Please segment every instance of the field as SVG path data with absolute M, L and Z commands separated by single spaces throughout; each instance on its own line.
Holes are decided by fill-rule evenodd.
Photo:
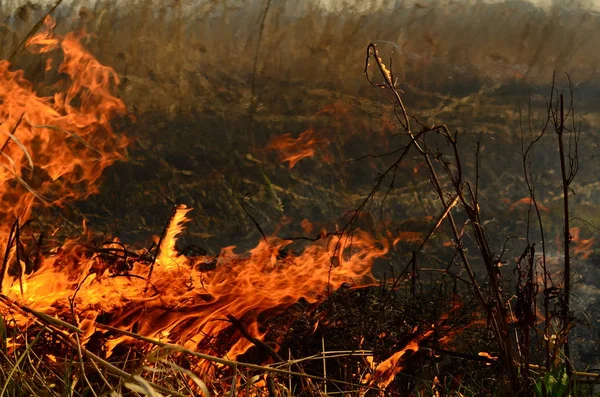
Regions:
M 0 63 L 3 146 L 0 243 L 4 255 L 0 300 L 2 304 L 1 395 L 366 395 L 593 395 L 600 363 L 600 283 L 598 150 L 600 119 L 600 13 L 577 2 L 541 8 L 522 1 L 486 2 L 346 2 L 338 8 L 315 1 L 139 1 L 123 4 L 107 0 L 90 3 L 74 1 L 43 5 L 13 1 L 0 2 Z

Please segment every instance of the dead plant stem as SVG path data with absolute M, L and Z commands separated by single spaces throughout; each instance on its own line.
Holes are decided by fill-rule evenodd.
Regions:
M 564 96 L 561 92 L 559 99 L 559 122 L 557 132 L 560 160 L 563 194 L 564 229 L 563 233 L 564 265 L 564 295 L 562 312 L 563 316 L 563 322 L 562 327 L 565 333 L 564 346 L 564 351 L 568 373 L 570 376 L 573 370 L 570 358 L 569 334 L 570 320 L 570 300 L 571 278 L 570 240 L 571 242 L 569 217 L 569 190 L 570 178 L 567 172 L 565 161 L 565 153 L 563 137 L 564 135 L 564 124 L 565 120 L 564 109 Z

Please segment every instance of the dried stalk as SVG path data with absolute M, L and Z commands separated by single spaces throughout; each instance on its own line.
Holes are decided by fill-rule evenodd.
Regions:
M 325 381 L 326 379 L 322 377 L 286 370 L 280 369 L 267 365 L 259 365 L 220 358 L 206 354 L 189 350 L 182 346 L 174 344 L 166 343 L 127 331 L 102 324 L 96 324 L 97 327 L 115 332 L 169 350 L 178 353 L 187 354 L 202 359 L 234 368 L 240 367 L 270 373 L 291 376 L 297 376 L 303 378 L 321 381 Z M 357 387 L 358 385 L 349 382 L 331 379 L 326 380 L 330 382 Z M 371 388 L 372 390 L 383 391 L 377 388 Z M 319 353 L 319 358 L 322 356 Z
M 417 120 L 425 132 L 435 131 L 445 138 L 452 147 L 454 156 L 456 172 L 452 172 L 449 163 L 439 159 L 452 182 L 453 188 L 468 216 L 485 265 L 492 295 L 491 301 L 486 300 L 480 287 L 477 282 L 475 275 L 465 250 L 460 241 L 461 237 L 452 214 L 448 212 L 447 217 L 455 242 L 456 248 L 473 287 L 477 299 L 488 314 L 488 318 L 497 343 L 502 354 L 503 363 L 507 371 L 514 391 L 518 390 L 517 372 L 514 364 L 512 343 L 510 337 L 510 328 L 493 257 L 480 218 L 478 201 L 469 184 L 462 181 L 462 168 L 457 143 L 456 136 L 452 136 L 445 125 L 429 127 Z M 399 122 L 415 148 L 425 161 L 430 175 L 430 179 L 439 200 L 445 209 L 451 207 L 448 201 L 437 172 L 433 164 L 432 156 L 426 147 L 418 141 L 411 128 L 410 118 L 398 89 L 394 80 L 392 71 L 388 70 L 383 64 L 374 44 L 368 44 L 365 65 L 365 74 L 367 79 L 372 85 L 388 89 L 394 96 L 397 107 L 401 113 L 396 115 Z M 372 82 L 367 71 L 370 59 L 374 59 L 381 75 L 384 80 L 383 84 Z M 465 189 L 466 188 L 470 198 L 466 197 Z

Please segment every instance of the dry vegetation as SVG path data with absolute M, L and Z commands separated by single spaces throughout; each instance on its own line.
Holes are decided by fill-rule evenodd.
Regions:
M 205 257 L 232 243 L 248 249 L 272 234 L 294 238 L 294 244 L 271 255 L 279 265 L 302 252 L 322 228 L 342 238 L 360 226 L 381 240 L 399 238 L 385 259 L 373 260 L 377 284 L 364 288 L 344 283 L 339 290 L 260 312 L 261 341 L 245 329 L 248 318 L 226 317 L 231 324 L 215 336 L 216 344 L 233 345 L 235 335 L 255 346 L 234 360 L 221 357 L 219 347 L 210 346 L 212 356 L 147 339 L 135 332 L 106 359 L 106 343 L 128 332 L 110 327 L 111 315 L 103 312 L 93 342 L 82 347 L 75 318 L 53 319 L 0 295 L 6 309 L 35 319 L 25 332 L 7 314 L 0 325 L 1 395 L 87 396 L 92 395 L 269 395 L 435 396 L 516 395 L 563 396 L 567 386 L 578 395 L 591 395 L 599 352 L 600 312 L 588 317 L 585 299 L 599 300 L 599 287 L 596 273 L 584 265 L 600 257 L 594 241 L 600 220 L 597 196 L 598 103 L 578 102 L 569 108 L 570 87 L 590 99 L 600 88 L 600 14 L 574 5 L 540 9 L 526 2 L 388 2 L 365 8 L 361 1 L 348 1 L 338 10 L 328 11 L 317 1 L 117 1 L 65 2 L 52 11 L 59 32 L 86 31 L 82 43 L 104 64 L 114 68 L 122 81 L 118 90 L 131 115 L 113 121 L 117 129 L 134 138 L 124 161 L 106 171 L 99 194 L 84 202 L 34 213 L 33 231 L 60 219 L 61 229 L 22 254 L 33 263 L 41 254 L 51 256 L 64 238 L 79 234 L 81 219 L 104 236 L 82 239 L 84 250 L 73 255 L 101 255 L 107 268 L 122 277 L 123 253 L 152 268 L 160 251 L 160 240 L 138 258 L 132 249 L 101 245 L 113 234 L 133 243 L 148 241 L 160 230 L 175 204 L 185 203 L 197 210 L 188 232 L 180 241 L 188 258 Z M 53 6 L 11 1 L 0 3 L 0 59 L 7 59 L 44 93 L 58 77 L 44 71 L 46 59 L 30 53 L 22 44 Z M 574 300 L 565 306 L 563 209 L 565 188 L 571 195 L 571 241 Z M 578 136 L 584 144 L 563 153 L 568 180 L 576 157 L 579 163 L 577 179 L 562 181 L 556 134 L 571 119 L 575 123 L 563 132 L 566 143 Z M 379 63 L 372 47 L 369 74 L 377 89 L 364 80 L 365 51 L 369 43 L 377 44 Z M 567 117 L 559 117 L 558 92 L 567 93 Z M 575 86 L 560 74 L 555 86 L 549 87 L 554 71 L 569 72 Z M 566 330 L 575 325 L 570 352 L 564 353 Z M 199 359 L 214 363 L 209 372 L 197 372 Z M 201 272 L 211 272 L 218 258 L 200 263 Z M 304 147 L 311 155 L 289 160 Z M 385 76 L 389 67 L 399 84 Z M 564 369 L 576 383 L 564 382 Z M 395 354 L 400 360 L 387 368 Z
M 257 78 L 258 97 L 266 86 L 298 83 L 311 87 L 333 88 L 351 93 L 366 92 L 361 76 L 361 65 L 365 44 L 375 41 L 384 53 L 393 50 L 394 70 L 399 80 L 419 90 L 470 92 L 480 84 L 518 82 L 547 84 L 553 70 L 565 71 L 577 77 L 577 82 L 594 82 L 598 79 L 599 58 L 596 49 L 600 40 L 598 13 L 579 8 L 574 4 L 544 9 L 519 1 L 510 1 L 489 5 L 484 2 L 420 3 L 385 1 L 370 8 L 348 0 L 334 12 L 326 12 L 318 1 L 298 2 L 271 2 L 263 22 L 266 3 L 261 1 L 138 1 L 119 4 L 109 1 L 90 3 L 69 0 L 55 10 L 60 32 L 83 28 L 91 34 L 86 43 L 103 63 L 114 67 L 124 81 L 122 94 L 128 104 L 142 112 L 153 109 L 174 112 L 201 109 L 223 96 L 234 97 L 237 105 L 246 110 L 251 100 L 249 89 Z M 31 2 L 8 1 L 2 3 L 1 57 L 7 60 L 49 7 Z

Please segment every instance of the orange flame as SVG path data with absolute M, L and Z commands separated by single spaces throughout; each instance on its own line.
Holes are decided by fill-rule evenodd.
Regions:
M 570 240 L 570 244 L 572 251 L 574 255 L 579 257 L 584 260 L 589 258 L 593 253 L 596 242 L 594 237 L 588 238 L 582 238 L 580 235 L 582 230 L 578 227 L 571 227 L 569 230 Z M 557 250 L 562 251 L 563 247 L 564 235 L 563 237 L 562 233 L 556 235 L 554 241 Z
M 312 223 L 307 219 L 303 219 L 301 222 L 301 226 L 304 233 L 309 234 L 313 231 L 314 227 Z
M 321 137 L 310 128 L 300 134 L 298 138 L 292 138 L 291 134 L 285 134 L 272 139 L 267 148 L 279 152 L 283 162 L 289 162 L 289 168 L 293 168 L 299 161 L 305 158 L 314 156 L 317 148 L 321 147 L 329 143 L 329 141 Z
M 22 71 L 11 71 L 9 62 L 0 60 L 0 132 L 4 137 L 0 151 L 0 198 L 3 204 L 0 216 L 10 222 L 11 218 L 27 219 L 35 201 L 49 205 L 60 205 L 69 200 L 84 198 L 96 191 L 94 184 L 106 167 L 123 157 L 127 141 L 125 137 L 115 134 L 109 122 L 116 115 L 125 113 L 125 104 L 110 93 L 112 88 L 120 82 L 112 68 L 103 66 L 91 55 L 85 51 L 74 34 L 68 34 L 63 38 L 52 34 L 54 22 L 47 17 L 43 31 L 30 39 L 26 46 L 38 48 L 33 52 L 46 53 L 60 49 L 63 59 L 57 71 L 65 76 L 66 91 L 57 91 L 51 96 L 37 96 L 31 83 L 26 80 Z M 2 225 L 2 231 L 7 233 L 9 225 Z M 50 59 L 45 67 L 52 67 Z M 7 241 L 1 240 L 0 246 L 5 245 Z
M 232 247 L 228 247 L 217 257 L 202 256 L 190 258 L 175 251 L 176 236 L 182 231 L 189 208 L 179 205 L 165 234 L 156 261 L 132 260 L 127 271 L 119 271 L 107 265 L 101 253 L 87 253 L 85 248 L 73 242 L 65 245 L 60 253 L 46 258 L 42 267 L 35 273 L 23 276 L 22 286 L 15 280 L 5 280 L 5 293 L 11 298 L 34 309 L 52 315 L 61 316 L 69 314 L 69 299 L 73 299 L 80 325 L 85 329 L 84 341 L 95 332 L 94 325 L 100 314 L 107 312 L 111 314 L 109 325 L 150 337 L 182 344 L 186 348 L 234 359 L 248 350 L 253 344 L 238 333 L 222 333 L 232 329 L 228 319 L 231 315 L 243 321 L 248 333 L 256 338 L 263 338 L 265 333 L 259 326 L 259 318 L 262 314 L 289 306 L 302 299 L 315 304 L 330 287 L 337 289 L 345 282 L 370 278 L 370 270 L 374 260 L 386 254 L 389 244 L 379 244 L 367 233 L 354 231 L 351 248 L 340 250 L 338 246 L 346 241 L 346 236 L 338 236 L 328 243 L 323 240 L 306 247 L 301 254 L 282 257 L 278 253 L 291 242 L 274 238 L 261 242 L 246 255 L 235 254 Z M 109 350 L 126 339 L 119 338 L 107 343 Z M 105 249 L 123 249 L 116 240 Z M 15 315 L 21 324 L 27 324 L 27 319 Z M 210 367 L 208 363 L 201 363 L 200 368 L 207 371 Z M 206 270 L 206 263 L 215 263 L 211 270 Z
M 396 237 L 393 242 L 393 246 L 395 246 L 399 243 L 401 242 L 412 243 L 420 243 L 422 242 L 424 238 L 424 234 L 420 232 L 408 231 L 404 231 L 399 233 Z
M 371 379 L 370 385 L 375 385 L 379 388 L 384 389 L 393 381 L 395 377 L 404 367 L 400 363 L 406 354 L 417 352 L 419 349 L 419 342 L 426 337 L 431 335 L 434 331 L 429 331 L 420 335 L 419 335 L 414 339 L 407 343 L 405 347 L 391 356 L 387 359 L 376 366 L 373 376 L 369 379 Z
M 582 259 L 588 259 L 593 252 L 593 248 L 595 244 L 595 238 L 583 239 L 585 238 L 580 237 L 580 227 L 571 227 L 570 230 L 571 240 L 574 245 L 573 252 L 578 255 L 580 255 Z
M 513 203 L 512 204 L 509 208 L 509 212 L 512 212 L 520 206 L 526 206 L 533 205 L 533 200 L 532 198 L 528 196 L 521 199 Z M 549 211 L 549 209 L 543 205 L 538 201 L 537 204 L 540 211 L 545 212 Z
M 398 373 L 404 369 L 402 362 L 409 354 L 417 352 L 424 341 L 435 334 L 436 329 L 438 335 L 450 332 L 450 328 L 445 323 L 450 317 L 456 311 L 462 306 L 457 296 L 453 296 L 453 304 L 449 311 L 443 314 L 437 323 L 432 325 L 430 329 L 424 332 L 419 332 L 418 327 L 414 327 L 413 333 L 414 337 L 401 349 L 388 358 L 377 365 L 372 375 L 366 377 L 362 383 L 385 390 L 394 379 Z M 442 346 L 447 344 L 453 339 L 447 335 L 437 339 L 438 345 Z
M 492 356 L 490 353 L 486 352 L 480 352 L 477 354 L 481 357 L 483 357 L 494 361 L 498 361 L 498 357 L 496 356 Z M 491 365 L 491 363 L 486 363 L 487 366 Z

